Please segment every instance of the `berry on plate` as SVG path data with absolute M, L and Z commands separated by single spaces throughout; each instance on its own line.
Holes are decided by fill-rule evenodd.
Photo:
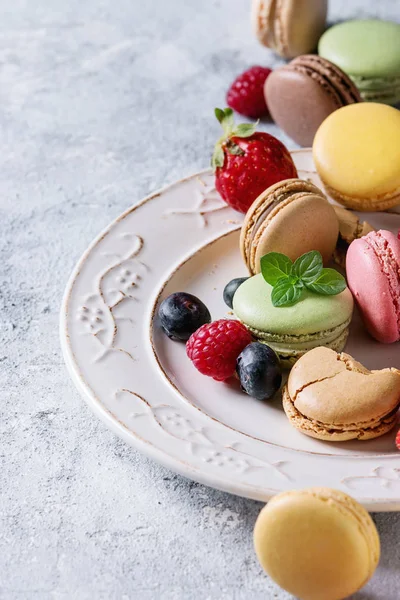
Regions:
M 187 355 L 197 369 L 203 374 L 209 376 L 218 381 L 224 381 L 234 374 L 236 366 L 236 359 L 242 351 L 251 341 L 251 335 L 245 326 L 238 321 L 226 319 L 222 319 L 202 326 L 190 337 L 186 345 Z
M 245 213 L 254 201 L 265 189 L 278 182 L 286 179 L 297 178 L 297 171 L 289 151 L 280 141 L 268 133 L 256 131 L 257 124 L 243 123 L 235 126 L 232 108 L 220 109 L 216 107 L 215 114 L 223 129 L 223 134 L 216 144 L 212 158 L 212 166 L 215 172 L 215 184 L 217 190 L 225 202 L 237 211 Z
M 195 296 L 191 294 L 183 292 L 176 292 L 164 299 L 159 308 L 158 313 L 162 329 L 172 339 L 187 341 L 194 332 L 203 325 L 211 322 L 211 316 L 209 311 L 203 302 Z
M 396 435 L 395 441 L 397 449 L 400 450 L 400 430 L 399 430 Z
M 237 112 L 245 116 L 252 118 L 259 118 L 268 114 L 268 109 L 265 98 L 264 91 L 264 83 L 271 72 L 271 69 L 260 66 L 253 66 L 237 77 L 228 90 L 226 98 L 228 106 Z
M 244 277 L 240 278 L 236 278 L 231 280 L 225 287 L 223 293 L 223 298 L 225 303 L 228 307 L 233 308 L 233 297 L 235 293 L 242 283 L 248 279 L 248 277 Z
M 271 399 L 281 386 L 282 376 L 279 359 L 273 350 L 265 344 L 257 342 L 253 342 L 246 347 L 238 357 L 236 370 L 243 390 L 249 395 L 260 400 L 266 400 Z

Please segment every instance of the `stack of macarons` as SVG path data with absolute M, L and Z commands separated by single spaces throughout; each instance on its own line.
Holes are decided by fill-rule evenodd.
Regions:
M 291 62 L 280 67 L 265 76 L 264 93 L 270 115 L 280 128 L 300 146 L 310 146 L 321 123 L 337 109 L 363 101 L 395 105 L 400 102 L 400 24 L 377 19 L 351 20 L 326 28 L 328 0 L 252 0 L 252 18 L 253 28 L 260 43 Z

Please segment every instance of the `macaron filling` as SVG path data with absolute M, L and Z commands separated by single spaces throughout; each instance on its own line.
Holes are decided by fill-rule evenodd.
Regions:
M 397 318 L 397 323 L 400 337 L 400 265 L 397 261 L 391 249 L 388 241 L 382 236 L 379 231 L 372 236 L 368 236 L 364 238 L 366 243 L 370 249 L 374 252 L 382 270 L 386 277 L 388 282 L 391 298 Z
M 286 68 L 295 70 L 308 76 L 317 81 L 334 100 L 338 108 L 351 103 L 355 103 L 360 101 L 360 97 L 350 80 L 340 76 L 337 70 L 333 67 L 328 67 L 321 64 L 321 59 L 307 56 L 296 60 Z M 329 64 L 327 60 L 325 64 Z

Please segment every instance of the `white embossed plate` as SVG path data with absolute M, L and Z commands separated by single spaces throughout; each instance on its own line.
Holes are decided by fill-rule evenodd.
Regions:
M 171 341 L 160 332 L 155 311 L 160 300 L 174 291 L 189 291 L 200 297 L 208 306 L 214 319 L 230 316 L 222 298 L 223 287 L 231 278 L 247 274 L 238 250 L 240 215 L 224 205 L 213 187 L 213 177 L 209 170 L 174 184 L 142 201 L 113 222 L 91 245 L 79 262 L 67 286 L 61 314 L 61 339 L 64 356 L 74 382 L 91 408 L 116 433 L 128 442 L 173 470 L 210 486 L 243 496 L 264 500 L 283 490 L 316 485 L 338 488 L 353 495 L 370 510 L 400 510 L 400 457 L 394 446 L 394 432 L 371 442 L 328 443 L 305 437 L 290 426 L 278 400 L 272 403 L 261 403 L 241 393 L 236 384 L 218 383 L 199 374 L 186 357 L 184 344 Z M 370 339 L 356 316 L 346 350 L 370 368 L 400 367 L 400 344 L 384 346 Z M 300 177 L 312 179 L 318 186 L 309 149 L 293 152 Z M 376 228 L 400 229 L 400 214 L 379 213 L 365 216 Z

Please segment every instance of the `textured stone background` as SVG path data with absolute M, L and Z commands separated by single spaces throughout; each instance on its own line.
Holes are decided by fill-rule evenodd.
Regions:
M 172 474 L 121 442 L 92 415 L 71 384 L 63 364 L 58 341 L 58 313 L 63 290 L 72 267 L 93 237 L 124 209 L 158 187 L 206 166 L 218 128 L 212 117 L 212 107 L 223 104 L 226 87 L 237 73 L 252 63 L 275 64 L 274 56 L 256 43 L 249 28 L 248 0 L 14 0 L 0 4 L 0 194 L 1 218 L 0 263 L 1 335 L 0 358 L 1 412 L 1 498 L 0 599 L 196 599 L 207 600 L 289 598 L 262 574 L 252 551 L 252 528 L 261 505 L 209 489 Z M 384 553 L 377 575 L 364 591 L 355 596 L 358 600 L 397 600 L 400 596 L 400 516 L 395 514 L 376 515 Z M 371 14 L 400 20 L 400 4 L 393 0 L 331 0 L 331 19 Z M 277 134 L 276 128 L 265 122 L 263 127 Z

